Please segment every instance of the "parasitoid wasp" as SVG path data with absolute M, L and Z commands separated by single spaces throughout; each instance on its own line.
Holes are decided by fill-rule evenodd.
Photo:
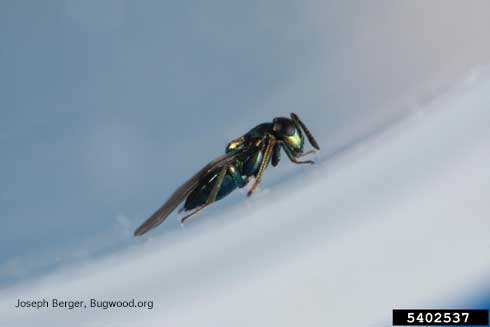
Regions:
M 290 161 L 296 164 L 314 164 L 312 160 L 302 161 L 297 159 L 315 152 L 315 149 L 303 153 L 304 141 L 303 131 L 305 133 L 310 144 L 316 149 L 320 149 L 318 144 L 306 126 L 295 113 L 291 113 L 290 118 L 280 117 L 275 117 L 271 123 L 263 123 L 256 126 L 240 137 L 229 142 L 226 148 L 226 153 L 209 163 L 177 189 L 163 205 L 140 226 L 134 231 L 134 236 L 140 236 L 162 223 L 183 200 L 184 204 L 180 211 L 192 211 L 181 219 L 181 223 L 211 204 L 223 198 L 236 189 L 245 187 L 253 176 L 255 180 L 247 195 L 252 195 L 262 178 L 264 171 L 271 162 L 275 168 L 281 159 L 281 148 L 285 152 Z

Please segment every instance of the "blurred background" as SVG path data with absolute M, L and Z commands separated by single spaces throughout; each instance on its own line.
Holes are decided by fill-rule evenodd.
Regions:
M 95 257 L 133 244 L 132 231 L 183 181 L 211 159 L 222 153 L 227 142 L 259 124 L 296 111 L 312 130 L 322 147 L 322 155 L 327 156 L 414 111 L 473 70 L 490 63 L 490 1 L 459 1 L 439 0 L 373 1 L 176 1 L 172 2 L 108 0 L 66 1 L 1 1 L 0 6 L 0 151 L 0 204 L 4 232 L 0 240 L 0 288 L 12 287 L 23 281 L 43 275 L 63 265 L 90 261 Z M 296 167 L 285 164 L 269 173 L 279 177 Z M 176 218 L 161 228 L 160 233 L 177 228 Z

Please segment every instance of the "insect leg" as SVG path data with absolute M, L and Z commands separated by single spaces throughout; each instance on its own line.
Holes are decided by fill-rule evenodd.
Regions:
M 222 167 L 217 178 L 217 179 L 214 184 L 208 199 L 207 203 L 210 204 L 216 200 L 216 197 L 220 188 L 224 178 L 228 169 L 228 165 Z
M 242 188 L 246 186 L 248 182 L 249 181 L 248 176 L 243 176 L 239 173 L 237 169 L 234 165 L 230 165 L 228 169 L 228 173 L 233 179 L 233 180 L 237 187 Z
M 301 154 L 302 155 L 297 156 L 299 157 L 302 157 L 307 155 L 316 153 L 316 151 L 314 150 L 310 150 L 306 152 Z
M 259 170 L 256 176 L 256 178 L 252 187 L 247 194 L 247 196 L 251 196 L 260 182 L 264 171 L 268 164 L 273 150 L 276 143 L 276 140 L 271 137 L 269 141 L 265 150 L 264 156 L 260 165 Z
M 271 162 L 273 167 L 275 167 L 279 164 L 281 157 L 281 148 L 280 144 L 276 143 L 272 152 L 272 157 Z
M 206 203 L 195 210 L 181 219 L 181 224 L 183 224 L 187 219 L 196 214 L 202 210 L 206 207 L 213 203 L 216 199 L 217 194 L 225 176 L 228 169 L 228 165 L 224 165 L 221 169 L 217 178 L 213 185 L 213 187 Z
M 282 144 L 282 146 L 288 157 L 293 163 L 300 164 L 314 164 L 314 161 L 310 160 L 305 161 L 301 161 L 297 160 L 293 153 L 292 152 L 286 145 Z
M 185 224 L 183 223 L 192 216 L 196 214 L 205 208 L 210 204 L 208 203 L 206 203 L 195 210 L 181 219 L 181 224 Z

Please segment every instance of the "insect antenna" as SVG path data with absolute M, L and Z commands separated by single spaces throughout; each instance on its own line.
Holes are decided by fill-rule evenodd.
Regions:
M 320 148 L 314 137 L 312 135 L 308 128 L 305 125 L 295 113 L 291 113 L 291 117 L 294 123 L 304 131 L 311 145 L 318 150 L 320 150 Z

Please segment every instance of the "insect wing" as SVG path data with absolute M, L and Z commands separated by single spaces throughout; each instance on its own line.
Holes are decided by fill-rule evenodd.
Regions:
M 241 149 L 235 151 L 229 152 L 217 158 L 209 163 L 197 173 L 177 189 L 163 205 L 140 226 L 134 231 L 134 236 L 139 236 L 144 234 L 162 223 L 170 214 L 197 186 L 201 180 L 203 178 L 210 172 L 218 168 L 220 168 L 231 163 L 238 157 L 248 152 L 245 150 Z

